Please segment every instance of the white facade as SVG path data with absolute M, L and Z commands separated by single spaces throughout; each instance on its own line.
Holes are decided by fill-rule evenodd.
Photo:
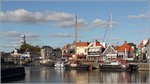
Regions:
M 43 49 L 41 49 L 41 59 L 45 59 L 45 50 Z
M 76 47 L 76 54 L 79 55 L 87 55 L 87 52 L 88 46 L 78 46 L 80 47 Z
M 47 59 L 53 55 L 53 49 L 51 47 L 47 46 L 43 46 L 41 49 L 41 59 Z
M 101 56 L 102 52 L 102 45 L 98 42 L 94 41 L 96 42 L 91 42 L 88 47 L 88 56 L 90 57 L 97 56 Z M 98 43 L 97 45 L 95 44 Z M 99 45 L 98 46 L 98 44 L 99 44 Z
M 113 58 L 117 58 L 117 52 L 112 45 L 108 45 L 106 49 L 105 50 L 102 55 L 104 60 L 110 59 Z
M 26 57 L 30 58 L 31 56 L 30 57 L 30 52 L 26 52 L 28 53 L 21 54 L 21 57 Z

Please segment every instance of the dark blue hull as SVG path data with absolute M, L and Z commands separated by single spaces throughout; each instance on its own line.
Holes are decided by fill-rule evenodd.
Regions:
M 127 67 L 123 67 L 120 65 L 100 65 L 100 70 L 103 71 L 127 71 Z
M 89 65 L 79 65 L 75 67 L 73 67 L 69 65 L 65 65 L 65 69 L 78 69 L 89 70 Z

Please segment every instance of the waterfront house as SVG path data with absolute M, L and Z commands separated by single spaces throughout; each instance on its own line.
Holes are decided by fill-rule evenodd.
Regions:
M 139 57 L 140 55 L 143 60 L 149 59 L 148 52 L 148 48 L 149 42 L 150 40 L 146 39 L 148 40 L 142 40 L 142 41 L 139 46 L 140 50 Z
M 57 49 L 53 49 L 53 56 L 54 60 L 60 60 L 62 57 L 62 50 L 59 48 L 55 48 Z
M 41 51 L 41 63 L 46 63 L 51 60 L 54 60 L 53 53 L 53 48 L 49 46 L 42 46 Z
M 87 59 L 91 60 L 95 60 L 100 58 L 101 57 L 104 50 L 104 48 L 102 44 L 96 40 L 95 41 L 90 43 L 88 46 L 88 50 Z
M 116 49 L 118 53 L 118 58 L 122 58 L 126 60 L 133 60 L 135 55 L 134 54 L 134 48 L 127 43 L 127 42 L 126 40 L 124 44 L 120 46 L 116 46 Z
M 71 54 L 75 54 L 74 44 L 67 44 L 62 48 L 63 56 L 66 57 L 71 57 Z
M 78 59 L 82 59 L 87 57 L 86 56 L 88 55 L 88 48 L 89 42 L 77 42 L 75 45 L 75 53 Z
M 14 61 L 15 64 L 20 64 L 21 62 L 21 56 L 24 51 L 25 50 L 20 49 L 16 49 L 16 48 L 11 52 L 11 56 Z
M 13 60 L 10 53 L 1 52 L 1 58 L 6 62 L 13 62 Z
M 62 48 L 62 52 L 63 58 L 65 58 L 67 60 L 71 59 L 73 54 L 75 54 L 75 48 L 74 44 L 67 44 Z
M 117 51 L 113 45 L 109 44 L 106 48 L 102 54 L 103 60 L 107 60 L 116 59 L 117 57 Z

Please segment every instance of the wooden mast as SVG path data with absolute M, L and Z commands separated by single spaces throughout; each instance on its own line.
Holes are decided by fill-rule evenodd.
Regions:
M 74 41 L 75 49 L 75 57 L 77 58 L 76 52 L 77 54 L 76 49 L 77 37 L 77 33 L 78 35 L 77 30 L 77 14 L 76 12 L 75 19 L 75 43 Z
M 77 14 L 76 12 L 75 21 L 75 43 L 76 43 L 78 39 L 77 38 Z

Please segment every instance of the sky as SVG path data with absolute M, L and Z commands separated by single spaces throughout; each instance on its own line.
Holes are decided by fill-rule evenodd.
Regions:
M 37 45 L 41 47 L 47 45 L 47 46 L 51 46 L 55 48 L 64 46 L 66 44 L 71 43 L 75 40 L 74 36 L 75 28 L 75 16 L 77 13 L 78 27 L 78 40 L 85 42 L 85 41 L 90 42 L 97 40 L 101 42 L 103 41 L 105 31 L 109 22 L 110 14 L 112 14 L 112 25 L 111 30 L 109 29 L 106 34 L 106 36 L 104 42 L 111 42 L 115 44 L 116 45 L 121 45 L 124 41 L 131 42 L 132 42 L 138 45 L 143 39 L 147 39 L 148 37 L 148 23 L 149 25 L 148 14 L 149 6 L 147 1 L 146 0 L 142 1 L 123 1 L 119 0 L 115 1 L 116 0 L 112 1 L 2 1 L 1 4 L 0 20 L 2 21 L 0 23 L 1 27 L 0 36 L 2 44 L 1 47 L 1 51 L 3 51 L 7 52 L 11 51 L 15 48 L 19 48 L 20 46 L 20 42 L 21 36 L 23 33 L 26 37 L 26 41 L 30 44 L 35 46 Z

